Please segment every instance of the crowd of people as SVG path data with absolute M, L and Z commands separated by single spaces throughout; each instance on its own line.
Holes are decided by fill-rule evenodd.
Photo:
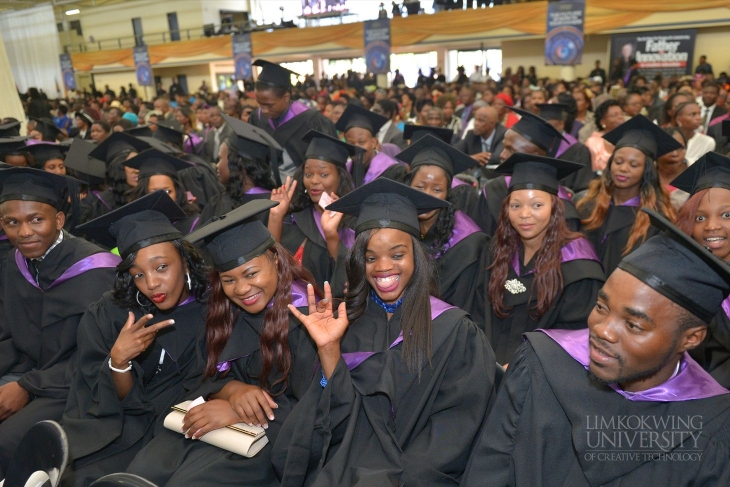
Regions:
M 635 67 L 608 77 L 598 61 L 589 78 L 569 81 L 539 78 L 535 68 L 506 69 L 498 83 L 476 71 L 448 83 L 437 68 L 408 88 L 397 71 L 391 88 L 378 88 L 372 75 L 292 82 L 296 72 L 260 59 L 257 82 L 213 94 L 206 85 L 188 94 L 175 81 L 148 103 L 133 89 L 78 92 L 75 97 L 50 101 L 34 88 L 22 97 L 28 119 L 0 119 L 0 480 L 13 468 L 15 447 L 38 420 L 59 421 L 69 441 L 69 462 L 61 480 L 62 486 L 85 486 L 108 473 L 130 472 L 161 486 L 254 485 L 310 486 L 399 485 L 587 486 L 592 485 L 729 485 L 730 477 L 730 159 L 726 132 L 728 79 L 704 67 L 690 78 L 644 78 Z M 249 456 L 230 446 L 247 432 L 268 442 Z M 183 413 L 181 425 L 167 419 L 173 411 Z

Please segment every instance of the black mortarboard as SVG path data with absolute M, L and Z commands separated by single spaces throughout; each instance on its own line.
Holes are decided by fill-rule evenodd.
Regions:
M 255 160 L 265 161 L 267 156 L 273 151 L 284 152 L 279 144 L 263 130 L 253 125 L 234 118 L 224 114 L 222 116 L 235 133 L 235 136 L 227 138 L 226 142 L 229 148 L 243 157 Z
M 10 137 L 0 138 L 0 155 L 11 155 L 24 154 L 28 152 L 26 142 L 29 138 L 26 136 L 14 136 Z
M 65 145 L 47 142 L 41 142 L 26 146 L 26 151 L 32 155 L 36 167 L 42 169 L 43 164 L 49 160 L 58 159 L 64 160 L 66 152 L 69 150 L 69 146 Z
M 181 128 L 181 125 L 175 120 L 161 120 L 152 123 L 157 124 L 157 130 L 154 132 L 153 137 L 167 143 L 172 143 L 178 148 L 182 147 L 185 133 Z
M 149 144 L 149 148 L 153 148 L 158 150 L 164 153 L 174 155 L 180 153 L 180 150 L 171 146 L 159 139 L 153 137 L 141 136 L 137 136 L 138 139 Z
M 420 227 L 417 215 L 436 209 L 446 208 L 451 205 L 446 201 L 439 199 L 400 183 L 384 178 L 380 178 L 358 188 L 329 205 L 326 209 L 343 213 L 357 217 L 355 228 L 356 235 L 368 229 L 381 228 L 394 228 L 410 234 L 416 238 L 420 238 Z
M 262 68 L 256 80 L 286 88 L 291 88 L 291 76 L 294 75 L 299 76 L 298 74 L 275 63 L 260 59 L 253 62 L 253 66 L 258 66 Z
M 563 135 L 548 122 L 544 119 L 526 110 L 509 107 L 508 108 L 521 116 L 520 120 L 513 125 L 511 129 L 549 154 L 556 152 L 560 144 L 560 141 L 564 139 Z
M 35 118 L 31 117 L 31 120 L 35 121 L 36 125 L 33 130 L 37 131 L 41 133 L 44 141 L 55 142 L 61 133 L 61 130 L 55 125 L 51 119 L 45 118 Z
M 682 147 L 680 143 L 667 133 L 648 119 L 642 115 L 637 115 L 604 135 L 603 138 L 615 146 L 614 152 L 618 149 L 624 147 L 632 147 L 638 149 L 648 156 L 655 160 L 659 157 Z
M 536 104 L 539 110 L 539 116 L 546 120 L 556 120 L 565 121 L 567 117 L 568 106 L 564 104 L 556 103 L 552 104 L 545 103 L 541 104 Z
M 185 237 L 188 242 L 195 243 L 203 240 L 216 271 L 225 272 L 240 266 L 260 255 L 276 243 L 266 227 L 256 216 L 280 203 L 264 199 L 258 199 L 245 204 L 224 215 L 215 217 L 202 227 Z
M 682 190 L 692 195 L 702 190 L 710 188 L 722 188 L 730 190 L 730 158 L 726 157 L 714 152 L 708 152 L 673 180 L 670 185 Z
M 149 144 L 124 132 L 114 132 L 100 144 L 89 154 L 90 156 L 103 161 L 108 165 L 118 155 L 125 151 L 131 151 L 136 153 L 140 153 L 150 147 Z
M 75 190 L 77 181 L 72 178 L 32 168 L 18 168 L 14 167 L 0 171 L 0 185 L 3 189 L 0 193 L 0 203 L 13 200 L 35 201 L 48 204 L 59 210 L 66 202 L 69 191 Z
M 173 226 L 172 222 L 184 219 L 186 215 L 165 191 L 158 190 L 77 227 L 80 232 L 108 247 L 118 247 L 121 258 L 125 258 L 130 254 L 146 247 L 159 243 L 182 238 L 182 234 Z
M 4 124 L 0 124 L 0 138 L 12 137 L 16 136 L 20 136 L 20 126 L 22 124 L 18 121 L 12 121 Z
M 123 165 L 129 167 L 139 170 L 139 178 L 149 177 L 155 175 L 167 175 L 173 178 L 177 178 L 177 172 L 181 170 L 193 167 L 193 165 L 170 154 L 167 154 L 153 148 L 147 150 L 124 162 Z
M 76 112 L 74 117 L 83 119 L 90 127 L 95 121 L 94 119 L 89 113 L 82 110 L 80 110 Z
M 305 134 L 302 140 L 309 143 L 308 147 L 305 154 L 305 160 L 310 159 L 322 160 L 336 165 L 346 169 L 347 160 L 350 156 L 354 156 L 365 151 L 361 148 L 347 143 L 329 135 L 313 130 L 311 130 Z
M 82 139 L 74 139 L 64 161 L 67 168 L 71 169 L 77 173 L 79 178 L 89 184 L 98 184 L 104 181 L 106 173 L 106 166 L 104 162 L 89 156 L 95 145 Z
M 632 275 L 656 291 L 707 323 L 711 321 L 720 309 L 722 302 L 730 293 L 730 267 L 659 214 L 646 208 L 641 209 L 650 216 L 652 225 L 664 231 L 649 239 L 637 249 L 623 258 L 618 267 Z
M 138 125 L 140 126 L 130 128 L 124 131 L 132 136 L 139 137 L 153 137 L 154 134 L 149 125 Z
M 410 140 L 412 144 L 428 134 L 430 134 L 450 145 L 454 135 L 453 129 L 420 125 L 408 124 L 404 126 L 403 138 L 406 140 Z
M 352 128 L 362 128 L 368 131 L 375 137 L 380 129 L 388 122 L 388 118 L 370 111 L 354 104 L 348 104 L 335 126 L 335 129 L 343 133 Z
M 476 161 L 469 156 L 430 134 L 426 134 L 403 151 L 398 154 L 396 158 L 409 164 L 411 170 L 423 165 L 432 165 L 437 166 L 443 169 L 452 180 L 454 175 L 465 171 L 476 165 Z
M 558 194 L 560 180 L 581 169 L 585 165 L 548 157 L 519 153 L 515 153 L 503 163 L 496 168 L 495 172 L 512 175 L 508 190 L 535 189 L 545 191 L 554 195 Z

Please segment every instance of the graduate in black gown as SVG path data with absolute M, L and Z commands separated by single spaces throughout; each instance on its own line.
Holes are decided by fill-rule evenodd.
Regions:
M 420 227 L 417 214 L 447 207 L 449 203 L 387 179 L 378 179 L 331 204 L 333 209 L 357 216 L 357 237 L 348 259 L 349 286 L 346 302 L 335 307 L 326 286 L 325 301 L 315 304 L 312 292 L 307 315 L 289 307 L 304 325 L 317 346 L 321 367 L 318 377 L 288 417 L 275 443 L 272 460 L 284 486 L 313 485 L 317 486 L 388 485 L 412 486 L 456 485 L 463 473 L 471 446 L 491 398 L 495 369 L 495 358 L 485 338 L 465 312 L 432 296 L 436 289 L 430 257 L 419 241 Z
M 64 163 L 65 156 L 69 149 L 68 145 L 45 142 L 41 142 L 26 146 L 27 153 L 30 155 L 31 167 L 56 174 L 61 175 L 66 175 L 66 171 Z
M 79 223 L 84 223 L 99 216 L 109 211 L 101 212 L 97 210 L 99 201 L 98 196 L 106 187 L 106 175 L 107 169 L 104 162 L 89 156 L 90 152 L 95 148 L 95 145 L 80 138 L 75 138 L 71 144 L 64 161 L 68 173 L 72 176 L 84 182 L 86 186 L 82 189 L 86 196 L 80 201 L 81 210 Z
M 419 215 L 420 239 L 434 259 L 439 296 L 443 300 L 468 312 L 475 323 L 483 327 L 483 299 L 479 292 L 482 287 L 479 283 L 484 278 L 483 255 L 488 249 L 489 237 L 465 214 L 453 207 L 451 185 L 455 174 L 462 172 L 473 166 L 472 158 L 429 134 L 419 139 L 398 155 L 399 159 L 408 163 L 411 168 L 404 181 L 407 185 L 432 196 L 452 203 L 448 208 L 435 210 Z
M 305 136 L 309 144 L 302 167 L 298 168 L 293 181 L 288 176 L 284 186 L 273 191 L 270 199 L 280 202 L 279 206 L 272 208 L 269 213 L 268 227 L 274 238 L 288 250 L 300 264 L 312 273 L 318 286 L 323 287 L 325 282 L 330 282 L 334 297 L 343 297 L 346 282 L 345 267 L 346 255 L 354 240 L 354 231 L 350 228 L 349 219 L 343 217 L 342 213 L 326 211 L 320 205 L 320 201 L 325 193 L 334 201 L 352 191 L 352 180 L 346 168 L 347 157 L 358 157 L 363 150 L 322 133 L 312 131 Z
M 190 164 L 174 156 L 163 153 L 155 149 L 149 149 L 124 162 L 124 167 L 130 167 L 138 171 L 138 183 L 134 189 L 130 191 L 129 198 L 131 202 L 159 190 L 164 191 L 186 213 L 186 218 L 176 221 L 173 225 L 184 235 L 192 232 L 201 223 L 200 210 L 195 202 L 188 201 L 188 194 L 187 189 L 182 183 L 179 177 L 180 173 L 190 168 Z
M 182 235 L 170 221 L 185 218 L 185 214 L 165 192 L 157 191 L 84 225 L 79 229 L 119 249 L 123 261 L 118 265 L 114 287 L 88 309 L 79 326 L 77 355 L 73 364 L 73 380 L 62 423 L 68 437 L 70 463 L 61 482 L 65 486 L 85 486 L 104 475 L 124 470 L 135 455 L 152 437 L 155 429 L 162 430 L 162 420 L 170 407 L 189 391 L 200 384 L 205 364 L 205 326 L 208 267 L 202 254 L 189 243 L 182 241 Z
M 540 328 L 584 328 L 586 319 L 593 307 L 598 290 L 604 282 L 603 269 L 592 245 L 580 234 L 569 230 L 564 219 L 564 205 L 558 196 L 559 180 L 580 169 L 581 165 L 552 158 L 523 154 L 515 154 L 497 168 L 498 172 L 511 175 L 510 192 L 502 204 L 500 219 L 490 248 L 482 265 L 486 272 L 482 294 L 485 310 L 484 330 L 494 350 L 498 364 L 508 364 L 522 340 L 522 334 Z
M 12 136 L 10 137 L 0 137 L 0 162 L 15 167 L 29 167 L 31 164 L 28 158 L 28 153 L 26 143 L 28 136 Z
M 337 138 L 337 133 L 332 122 L 318 111 L 311 109 L 301 102 L 291 100 L 291 76 L 295 73 L 274 63 L 259 59 L 252 64 L 262 67 L 255 85 L 256 100 L 261 107 L 251 113 L 249 122 L 271 135 L 284 150 L 283 161 L 279 168 L 272 167 L 273 172 L 278 170 L 279 183 L 283 182 L 287 175 L 292 176 L 294 171 L 304 163 L 308 144 L 302 139 L 309 130 L 315 130 Z
M 671 185 L 690 194 L 689 198 L 678 211 L 676 226 L 723 261 L 730 262 L 730 158 L 711 152 L 702 157 L 671 182 Z M 730 298 L 724 300 L 721 308 L 708 326 L 707 337 L 701 346 L 689 352 L 693 358 L 725 388 L 730 388 Z
M 0 209 L 2 221 L 8 240 L 17 250 L 4 253 L 0 262 L 0 478 L 3 478 L 16 447 L 30 427 L 40 420 L 60 420 L 69 392 L 71 378 L 67 373 L 67 365 L 76 351 L 78 326 L 84 312 L 113 282 L 113 269 L 120 259 L 83 239 L 74 237 L 63 230 L 66 215 L 57 209 L 66 203 L 69 191 L 69 178 L 29 168 L 0 169 Z
M 223 215 L 248 202 L 258 199 L 269 199 L 272 190 L 276 187 L 269 162 L 271 158 L 271 151 L 280 152 L 280 147 L 266 134 L 262 134 L 260 129 L 244 122 L 222 115 L 235 134 L 220 143 L 217 171 L 219 180 L 226 190 L 211 199 L 201 213 L 201 223 L 207 222 L 214 216 Z M 264 212 L 258 215 L 266 225 L 268 219 L 268 212 Z
M 688 351 L 701 345 L 709 321 L 720 311 L 721 303 L 730 292 L 730 268 L 657 214 L 652 213 L 657 225 L 667 229 L 625 257 L 603 286 L 588 321 L 588 330 L 545 330 L 527 333 L 507 371 L 489 415 L 474 446 L 462 485 L 570 487 L 666 485 L 681 487 L 730 485 L 730 391 L 722 387 L 689 356 Z
M 353 104 L 349 104 L 340 117 L 335 127 L 344 137 L 345 141 L 350 144 L 361 148 L 363 151 L 360 157 L 354 157 L 348 164 L 348 170 L 352 176 L 355 187 L 359 187 L 370 182 L 378 177 L 382 177 L 401 182 L 407 170 L 404 164 L 378 150 L 380 145 L 377 136 L 379 131 L 389 120 L 385 117 Z
M 279 486 L 270 458 L 272 447 L 286 417 L 311 384 L 316 363 L 316 350 L 304 327 L 288 312 L 287 305 L 293 305 L 303 312 L 307 305 L 307 285 L 315 284 L 311 274 L 296 263 L 285 249 L 275 242 L 257 215 L 277 203 L 259 199 L 244 205 L 186 237 L 191 242 L 203 240 L 214 265 L 209 303 L 210 311 L 206 321 L 208 353 L 204 384 L 189 394 L 188 399 L 203 397 L 206 403 L 191 410 L 182 424 L 187 437 L 165 429 L 141 450 L 127 471 L 141 476 L 160 486 L 199 486 L 224 485 Z M 247 458 L 198 440 L 210 431 L 240 422 L 265 427 L 268 444 L 252 458 Z
M 523 117 L 505 133 L 503 144 L 504 149 L 500 157 L 501 162 L 506 161 L 512 154 L 517 153 L 553 157 L 564 138 L 549 122 L 528 111 L 514 108 L 509 108 Z M 502 203 L 508 194 L 509 177 L 499 176 L 487 182 L 474 200 L 465 204 L 464 210 L 482 229 L 488 235 L 492 236 L 496 231 Z M 572 195 L 561 185 L 558 189 L 558 197 L 563 201 L 565 208 L 565 218 L 570 229 L 574 231 L 580 231 L 580 217 L 572 201 Z
M 593 180 L 585 197 L 576 203 L 582 219 L 584 233 L 591 242 L 603 264 L 606 275 L 610 275 L 624 256 L 635 249 L 656 232 L 650 225 L 648 217 L 637 210 L 643 206 L 659 211 L 673 221 L 676 215 L 668 194 L 660 183 L 655 164 L 657 158 L 682 146 L 676 140 L 643 116 L 638 115 L 603 136 L 616 147 L 600 179 Z

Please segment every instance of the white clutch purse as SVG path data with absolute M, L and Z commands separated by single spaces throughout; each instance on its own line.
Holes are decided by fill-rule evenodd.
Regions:
M 263 428 L 255 426 L 249 426 L 243 423 L 237 423 L 232 425 L 212 431 L 206 434 L 199 440 L 214 446 L 245 457 L 253 457 L 268 443 L 268 439 Z M 168 414 L 164 421 L 164 427 L 175 432 L 183 434 L 183 419 L 193 401 L 186 401 L 172 407 L 172 412 Z

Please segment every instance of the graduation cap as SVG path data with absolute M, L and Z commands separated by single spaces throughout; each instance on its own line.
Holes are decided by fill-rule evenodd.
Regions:
M 20 136 L 20 127 L 21 123 L 18 121 L 12 121 L 0 125 L 0 138 L 12 137 L 16 136 Z
M 714 152 L 708 152 L 673 180 L 670 185 L 682 190 L 692 195 L 702 190 L 710 188 L 722 188 L 730 190 L 730 158 L 726 157 Z
M 348 158 L 364 152 L 362 148 L 352 145 L 333 137 L 315 130 L 311 130 L 305 134 L 302 140 L 309 143 L 308 147 L 305 154 L 305 160 L 310 159 L 322 160 L 346 169 L 346 165 Z
M 82 139 L 74 139 L 64 161 L 66 167 L 73 170 L 80 175 L 80 179 L 90 185 L 102 183 L 106 176 L 106 165 L 104 162 L 94 158 L 89 155 L 95 147 L 95 145 Z
M 554 120 L 565 121 L 567 117 L 568 113 L 568 106 L 564 104 L 558 103 L 551 104 L 545 103 L 540 104 L 536 104 L 539 110 L 539 116 L 546 120 Z
M 582 164 L 541 156 L 519 153 L 515 153 L 503 163 L 494 170 L 499 173 L 512 175 L 509 188 L 510 191 L 525 189 L 536 189 L 556 195 L 558 194 L 560 180 L 583 168 Z
M 664 231 L 649 239 L 637 249 L 622 259 L 618 266 L 670 300 L 704 321 L 708 324 L 720 309 L 722 302 L 730 293 L 730 267 L 655 211 L 642 208 L 649 215 L 652 225 Z
M 147 142 L 143 141 L 124 132 L 114 132 L 94 149 L 90 154 L 90 156 L 103 161 L 108 165 L 116 157 L 124 151 L 131 151 L 136 153 L 140 153 L 151 147 Z
M 140 126 L 130 128 L 124 131 L 132 136 L 139 137 L 153 137 L 154 133 L 149 125 L 138 125 Z
M 24 154 L 28 152 L 26 144 L 28 137 L 26 136 L 13 136 L 11 137 L 0 138 L 0 155 L 15 155 Z
M 245 204 L 224 215 L 212 218 L 209 222 L 184 238 L 191 243 L 203 241 L 210 256 L 216 271 L 225 272 L 240 266 L 263 253 L 276 243 L 266 227 L 256 216 L 279 204 L 278 202 L 262 199 L 258 199 Z
M 153 148 L 151 148 L 124 162 L 122 165 L 139 170 L 139 178 L 150 177 L 154 175 L 166 175 L 177 180 L 177 172 L 194 166 L 193 165 L 179 158 Z
M 387 117 L 372 112 L 354 104 L 348 104 L 335 126 L 336 130 L 344 133 L 352 128 L 362 128 L 369 131 L 374 137 L 379 131 L 389 120 Z
M 271 136 L 261 129 L 250 124 L 224 114 L 221 115 L 234 132 L 235 136 L 227 138 L 226 143 L 229 148 L 243 157 L 256 160 L 262 161 L 266 160 L 266 156 L 273 154 L 277 155 L 284 150 Z
M 476 165 L 476 161 L 469 156 L 430 134 L 426 134 L 396 156 L 400 160 L 409 164 L 412 170 L 420 166 L 427 165 L 432 165 L 437 166 L 443 169 L 452 180 L 454 175 L 465 171 Z
M 66 152 L 70 149 L 68 145 L 45 142 L 41 142 L 31 145 L 27 145 L 26 151 L 32 155 L 35 165 L 41 168 L 46 161 L 57 159 L 64 160 Z
M 83 111 L 84 110 L 80 110 L 75 113 L 74 118 L 78 118 L 82 119 L 90 126 L 95 122 L 94 118 L 87 112 Z
M 163 142 L 174 144 L 177 147 L 182 147 L 185 133 L 181 128 L 181 125 L 175 120 L 158 120 L 160 121 L 150 123 L 156 125 L 157 129 L 151 137 L 164 141 Z
M 557 150 L 561 140 L 565 140 L 562 134 L 544 119 L 526 110 L 510 107 L 508 108 L 523 117 L 511 127 L 511 129 L 549 154 Z
M 77 227 L 79 231 L 108 247 L 118 247 L 120 255 L 123 259 L 132 253 L 144 248 L 158 243 L 170 241 L 182 238 L 182 234 L 171 223 L 186 218 L 186 214 L 172 199 L 164 190 L 158 190 Z
M 54 142 L 58 139 L 61 134 L 61 130 L 55 125 L 51 119 L 45 118 L 37 118 L 31 117 L 30 119 L 36 122 L 36 125 L 33 130 L 37 131 L 42 134 L 43 140 L 46 141 Z
M 288 89 L 292 87 L 291 80 L 291 75 L 299 76 L 298 74 L 277 64 L 261 59 L 252 62 L 253 66 L 258 66 L 262 68 L 258 76 L 257 80 L 277 86 L 283 87 Z
M 417 215 L 436 209 L 446 208 L 451 205 L 446 201 L 439 199 L 400 183 L 384 178 L 380 178 L 358 188 L 329 205 L 326 209 L 343 213 L 357 217 L 355 229 L 356 235 L 368 229 L 381 228 L 394 228 L 408 233 L 416 238 L 420 238 L 420 227 Z
M 404 126 L 403 138 L 406 140 L 410 140 L 412 144 L 428 134 L 430 134 L 449 144 L 450 144 L 454 134 L 453 130 L 446 128 L 435 127 L 420 125 L 408 124 Z
M 0 203 L 16 200 L 33 201 L 48 204 L 59 210 L 66 202 L 69 192 L 75 192 L 78 181 L 72 178 L 37 169 L 13 167 L 0 171 L 0 185 L 2 189 L 0 193 Z
M 615 146 L 614 151 L 623 147 L 632 147 L 638 149 L 648 156 L 655 160 L 663 155 L 678 149 L 682 147 L 680 143 L 667 133 L 648 119 L 642 115 L 637 115 L 604 135 L 603 138 Z

